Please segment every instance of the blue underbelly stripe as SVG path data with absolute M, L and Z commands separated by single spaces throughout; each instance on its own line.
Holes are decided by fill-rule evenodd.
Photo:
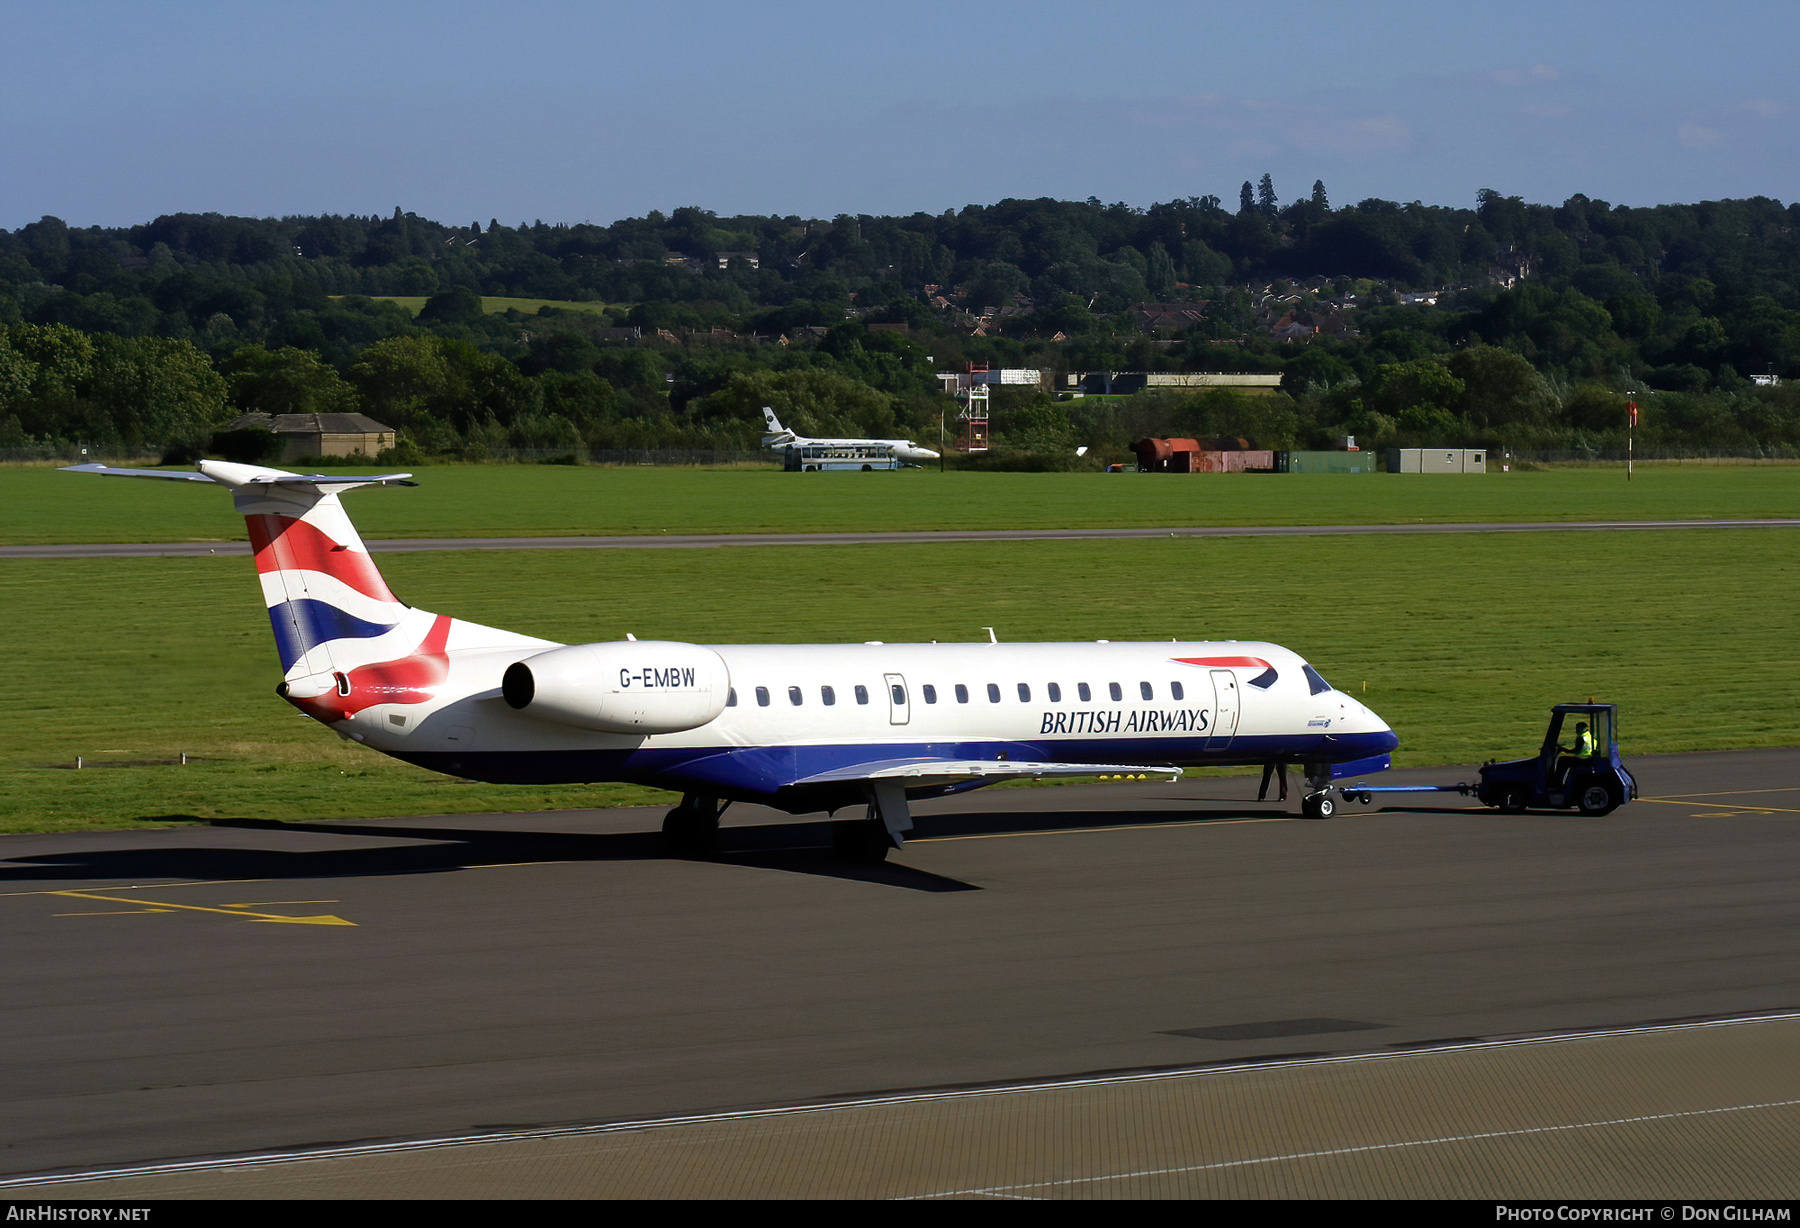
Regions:
M 1235 737 L 1228 748 L 1207 749 L 1206 738 L 1040 741 L 971 741 L 721 748 L 713 747 L 602 750 L 396 753 L 398 757 L 433 770 L 495 783 L 544 784 L 622 780 L 675 790 L 770 798 L 790 787 L 793 781 L 862 763 L 892 759 L 1026 761 L 1198 766 L 1255 764 L 1277 757 L 1292 762 L 1316 758 L 1345 763 L 1392 751 L 1398 738 L 1386 731 L 1310 738 L 1281 735 Z M 854 783 L 820 789 L 821 794 L 855 793 Z

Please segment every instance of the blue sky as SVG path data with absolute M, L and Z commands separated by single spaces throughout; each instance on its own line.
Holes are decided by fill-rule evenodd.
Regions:
M 1800 199 L 1799 4 L 1530 1 L 1473 7 L 1440 3 L 961 3 L 579 3 L 568 0 L 259 3 L 0 0 L 0 227 L 11 229 L 50 213 L 76 225 L 128 225 L 180 210 L 256 215 L 411 211 L 445 222 L 608 221 L 689 204 L 728 214 L 930 213 L 1011 197 L 1099 198 L 1138 205 L 1212 193 L 1234 206 L 1239 185 L 1269 172 L 1284 202 L 1324 181 L 1334 206 L 1369 197 L 1469 206 L 1482 187 L 1554 204 L 1577 192 L 1627 205 L 1751 196 Z

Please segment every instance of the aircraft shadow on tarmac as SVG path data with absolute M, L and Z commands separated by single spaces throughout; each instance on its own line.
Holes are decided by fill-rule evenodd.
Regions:
M 74 844 L 65 851 L 11 857 L 0 865 L 0 883 L 88 880 L 114 882 L 154 879 L 303 879 L 448 872 L 475 866 L 535 862 L 672 860 L 660 832 L 576 833 L 412 824 L 405 821 L 288 823 L 246 819 L 212 821 L 210 828 L 381 840 L 380 844 L 321 849 L 231 848 L 149 842 L 138 848 L 86 849 Z M 863 863 L 834 856 L 829 820 L 722 826 L 717 851 L 709 860 L 935 893 L 980 890 L 979 886 L 906 865 L 904 849 L 885 862 Z M 1205 809 L 1125 813 L 1093 811 L 937 814 L 917 817 L 913 838 L 974 837 L 1286 817 L 1269 809 Z M 157 832 L 155 837 L 193 835 L 189 832 Z
M 396 824 L 289 823 L 255 820 L 215 820 L 210 827 L 352 838 L 352 846 L 326 849 L 232 848 L 181 846 L 80 850 L 13 857 L 0 866 L 0 882 L 92 880 L 114 882 L 154 879 L 310 879 L 452 872 L 475 866 L 540 862 L 582 862 L 672 860 L 659 832 L 567 833 Z M 860 864 L 831 856 L 829 825 L 783 824 L 746 828 L 722 828 L 717 863 L 738 863 L 927 891 L 977 890 L 973 886 L 896 863 Z M 374 837 L 383 843 L 358 847 L 356 837 Z

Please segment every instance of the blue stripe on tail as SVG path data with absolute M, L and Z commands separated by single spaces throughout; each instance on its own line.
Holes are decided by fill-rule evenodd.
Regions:
M 392 630 L 397 624 L 381 624 L 364 621 L 326 602 L 311 598 L 287 601 L 268 608 L 284 671 L 290 668 L 310 649 L 335 640 L 350 638 L 372 638 Z

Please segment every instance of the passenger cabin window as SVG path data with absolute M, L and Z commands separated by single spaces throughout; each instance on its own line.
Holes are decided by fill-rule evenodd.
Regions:
M 934 685 L 930 684 L 924 684 L 922 688 L 923 697 L 927 704 L 935 704 L 937 701 L 937 693 Z
M 737 707 L 738 700 L 735 688 L 729 688 L 728 693 L 726 707 Z
M 1122 688 L 1118 682 L 1109 683 L 1109 690 L 1110 698 L 1115 702 L 1122 701 Z
M 1016 685 L 1019 698 L 1022 703 L 1029 703 L 1031 698 L 1029 685 L 1025 683 L 1020 683 Z
M 903 687 L 897 683 L 890 686 L 891 698 L 891 702 L 897 706 L 904 706 L 907 702 L 905 693 Z
M 956 701 L 959 703 L 965 704 L 969 702 L 969 694 L 967 686 L 963 684 L 956 684 L 954 690 Z
M 857 704 L 862 705 L 867 705 L 869 701 L 868 692 L 866 686 L 858 684 L 854 688 L 854 693 Z
M 1170 688 L 1173 699 L 1180 701 L 1184 699 L 1184 689 L 1181 681 L 1171 681 Z
M 1150 701 L 1154 699 L 1153 689 L 1152 685 L 1146 681 L 1141 681 L 1139 685 L 1140 694 L 1143 700 Z
M 822 703 L 826 706 L 835 706 L 835 693 L 834 688 L 828 685 L 821 685 L 821 697 Z
M 803 696 L 802 689 L 798 686 L 790 686 L 788 689 L 788 695 L 790 702 L 793 706 L 800 706 L 803 702 Z
M 1001 702 L 1000 688 L 997 684 L 989 683 L 986 688 L 988 698 L 991 703 L 997 703 Z
M 755 694 L 758 706 L 765 707 L 769 706 L 770 702 L 770 697 L 768 689 L 762 685 L 755 688 Z
M 1088 683 L 1083 682 L 1078 683 L 1077 690 L 1078 697 L 1081 702 L 1092 702 L 1092 697 L 1091 690 Z
M 1047 685 L 1047 690 L 1049 701 L 1053 703 L 1061 703 L 1061 689 L 1058 683 L 1052 682 Z

